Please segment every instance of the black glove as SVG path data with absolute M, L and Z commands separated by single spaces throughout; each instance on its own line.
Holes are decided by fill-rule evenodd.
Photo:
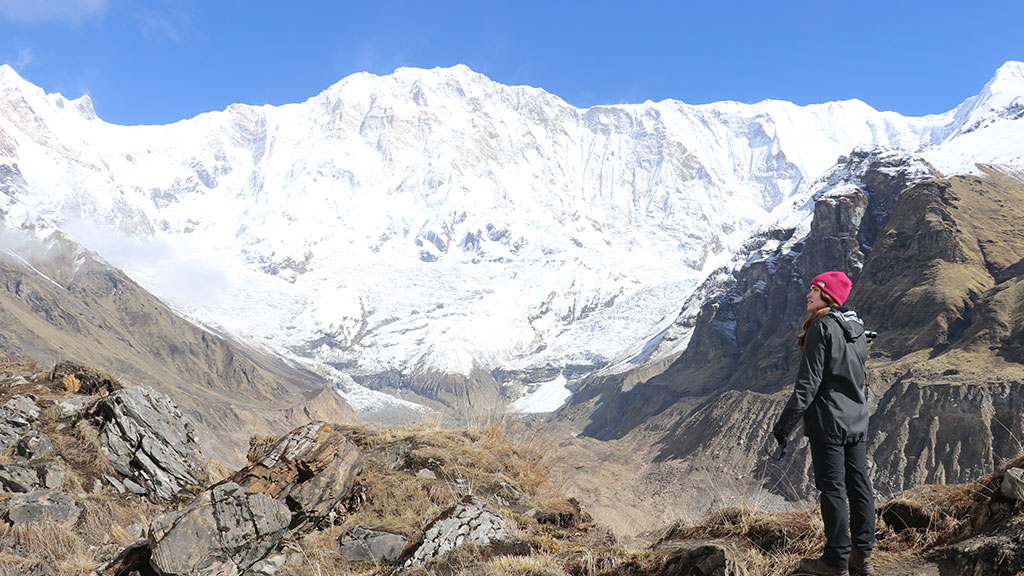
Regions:
M 784 448 L 787 446 L 787 440 L 785 435 L 778 431 L 773 431 L 773 435 L 779 445 Z

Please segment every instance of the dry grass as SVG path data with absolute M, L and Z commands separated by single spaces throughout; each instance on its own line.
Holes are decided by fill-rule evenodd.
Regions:
M 362 525 L 411 536 L 423 522 L 456 503 L 458 498 L 447 484 L 423 479 L 384 468 L 380 463 L 371 460 L 365 463 L 363 471 L 357 479 L 355 490 L 364 496 L 365 500 L 344 522 L 346 528 Z
M 72 393 L 78 393 L 81 389 L 81 381 L 73 375 L 70 374 L 63 377 L 61 382 L 65 391 Z
M 287 576 L 377 576 L 389 572 L 392 566 L 377 562 L 348 562 L 339 553 L 338 539 L 345 531 L 339 526 L 334 526 L 326 529 L 308 534 L 301 540 L 302 562 L 297 566 L 285 566 L 280 574 Z
M 533 555 L 528 557 L 518 556 L 503 556 L 493 559 L 486 564 L 486 575 L 491 576 L 570 576 L 563 567 L 561 561 L 554 557 L 546 555 Z
M 14 372 L 27 372 L 35 374 L 43 372 L 42 368 L 37 361 L 28 358 L 20 357 L 16 357 L 6 353 L 0 353 L 0 370 Z
M 437 422 L 425 422 L 405 427 L 376 431 L 359 430 L 360 437 L 355 440 L 368 451 L 385 454 L 397 450 L 406 452 L 404 460 L 407 468 L 422 467 L 436 470 L 450 483 L 464 485 L 469 494 L 475 488 L 493 485 L 500 481 L 511 483 L 535 496 L 548 479 L 548 468 L 543 462 L 541 448 L 528 441 L 514 442 L 508 432 L 508 422 L 503 419 L 491 419 L 481 427 L 457 430 L 446 428 Z
M 45 430 L 57 447 L 61 455 L 82 478 L 92 478 L 103 474 L 114 475 L 115 471 L 108 458 L 99 438 L 99 431 L 85 420 L 78 420 L 70 434 L 53 430 Z
M 20 566 L 24 566 L 30 562 L 44 562 L 64 575 L 85 575 L 90 573 L 98 564 L 85 541 L 78 535 L 58 522 L 48 519 L 44 519 L 33 523 L 11 526 L 4 524 L 0 526 L 0 541 L 6 541 L 27 553 Z M 17 561 L 13 558 L 8 558 L 12 568 Z

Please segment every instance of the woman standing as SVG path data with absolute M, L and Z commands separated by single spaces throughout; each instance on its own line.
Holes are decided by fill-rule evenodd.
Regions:
M 868 470 L 866 448 L 869 417 L 864 386 L 867 343 L 864 326 L 858 315 L 842 306 L 850 292 L 852 283 L 844 272 L 830 271 L 813 278 L 807 297 L 807 315 L 797 339 L 802 355 L 794 391 L 773 429 L 773 434 L 780 445 L 785 446 L 789 435 L 802 417 L 811 452 L 816 486 L 821 493 L 820 506 L 825 529 L 826 542 L 822 558 L 803 558 L 798 571 L 807 574 L 825 576 L 866 575 L 875 574 L 870 558 L 874 543 L 875 524 L 874 501 Z

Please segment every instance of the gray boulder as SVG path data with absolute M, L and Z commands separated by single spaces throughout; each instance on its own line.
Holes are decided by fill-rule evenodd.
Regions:
M 77 524 L 81 511 L 77 502 L 69 495 L 59 492 L 47 490 L 41 490 L 23 494 L 16 494 L 9 499 L 7 517 L 14 524 L 23 524 L 36 522 L 46 518 L 52 519 L 69 528 Z
M 1009 499 L 1019 501 L 1024 500 L 1024 469 L 1018 468 L 1011 468 L 1005 471 L 1003 480 L 1001 484 L 1000 491 L 1001 495 Z
M 524 540 L 512 532 L 502 517 L 493 511 L 483 502 L 471 496 L 467 496 L 457 505 L 443 512 L 428 524 L 424 531 L 423 541 L 408 556 L 402 564 L 401 571 L 430 564 L 449 552 L 465 544 L 473 544 L 477 549 L 479 554 L 486 557 L 500 555 L 522 555 L 529 554 L 529 548 Z
M 20 414 L 30 421 L 34 421 L 38 419 L 42 411 L 32 398 L 20 395 L 14 395 L 8 401 L 4 403 L 3 407 Z
M 185 508 L 157 519 L 150 528 L 149 541 L 151 552 L 150 564 L 161 576 L 205 576 L 237 574 L 242 573 L 265 557 L 286 534 L 292 514 L 286 505 L 265 495 L 239 486 L 233 483 L 224 483 L 216 486 L 199 495 Z
M 55 445 L 44 433 L 33 430 L 25 434 L 16 444 L 16 451 L 17 455 L 28 460 L 34 460 L 48 457 L 55 451 Z
M 101 442 L 105 445 L 114 468 L 123 476 L 146 489 L 151 497 L 168 499 L 187 486 L 202 486 L 208 481 L 205 467 L 191 422 L 168 397 L 145 386 L 133 386 L 113 393 L 97 402 L 90 415 L 99 422 Z
M 330 518 L 335 509 L 350 492 L 356 476 L 362 469 L 363 458 L 360 449 L 333 427 L 323 422 L 312 422 L 290 432 L 265 451 L 258 459 L 234 474 L 231 481 L 287 503 L 294 515 L 292 527 L 296 532 Z
M 382 560 L 390 562 L 396 561 L 401 555 L 408 543 L 408 539 L 401 535 L 372 530 L 361 526 L 357 526 L 339 538 L 340 553 L 346 560 L 353 561 Z
M 48 489 L 60 489 L 63 485 L 67 470 L 65 466 L 59 461 L 49 461 L 38 464 L 34 467 L 42 487 Z
M 966 576 L 1016 576 L 1024 571 L 1024 519 L 1018 518 L 999 527 L 988 533 L 968 539 L 947 548 L 943 552 L 944 559 L 950 566 L 950 573 Z
M 25 493 L 31 491 L 39 485 L 37 473 L 21 465 L 13 464 L 0 465 L 0 483 L 6 491 L 18 493 Z
M 67 418 L 76 416 L 86 411 L 95 400 L 93 397 L 82 395 L 73 395 L 67 397 L 55 399 L 53 404 L 59 412 L 61 418 Z
M 6 405 L 0 407 L 0 450 L 5 450 L 15 445 L 24 433 L 29 427 L 32 421 L 21 412 L 10 408 Z

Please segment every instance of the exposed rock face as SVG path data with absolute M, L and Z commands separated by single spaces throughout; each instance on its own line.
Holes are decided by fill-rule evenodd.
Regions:
M 356 446 L 331 426 L 322 422 L 313 422 L 296 429 L 278 441 L 259 458 L 232 476 L 232 481 L 286 503 L 293 514 L 291 528 L 296 529 L 309 523 L 316 523 L 328 517 L 351 490 L 355 477 L 362 468 L 362 454 Z
M 339 547 L 340 553 L 346 560 L 353 561 L 382 560 L 390 562 L 396 561 L 404 551 L 408 543 L 408 539 L 401 535 L 372 530 L 361 526 L 357 526 L 339 538 Z
M 23 466 L 15 464 L 0 465 L 0 482 L 6 491 L 22 493 L 27 492 L 38 486 L 38 478 L 35 472 Z
M 872 414 L 870 456 L 874 461 L 873 480 L 880 498 L 923 483 L 970 482 L 1020 450 L 1015 438 L 1024 437 L 1020 383 L 1024 381 L 1024 320 L 1019 302 L 1024 301 L 1024 243 L 1019 224 L 1024 218 L 1022 178 L 989 166 L 985 177 L 928 178 L 878 156 L 856 186 L 840 183 L 817 200 L 808 236 L 801 241 L 765 238 L 766 246 L 789 243 L 789 252 L 752 259 L 719 288 L 701 288 L 711 296 L 695 317 L 689 346 L 662 374 L 607 392 L 615 377 L 585 384 L 572 402 L 601 398 L 585 433 L 601 438 L 654 436 L 660 459 L 683 463 L 673 470 L 741 476 L 770 487 L 786 487 L 785 496 L 798 499 L 814 497 L 808 455 L 801 441 L 783 467 L 766 466 L 760 449 L 771 441 L 768 431 L 791 387 L 800 354 L 794 344 L 809 278 L 825 269 L 845 270 L 855 282 L 848 302 L 880 336 L 870 347 L 868 393 Z M 595 383 L 601 395 L 585 389 Z M 616 377 L 628 383 L 629 374 Z
M 882 494 L 895 493 L 919 484 L 953 484 L 973 481 L 998 467 L 1002 458 L 1019 450 L 1016 438 L 1020 437 L 1020 415 L 1024 409 L 1024 386 L 1019 382 L 994 383 L 990 384 L 921 383 L 911 375 L 891 387 L 880 401 L 872 419 L 872 441 L 870 450 L 875 463 L 874 486 Z
M 1024 519 L 1018 518 L 987 534 L 975 537 L 947 548 L 944 556 L 955 568 L 955 573 L 960 576 L 1015 576 L 1024 571 Z
M 501 386 L 489 372 L 478 366 L 467 375 L 441 372 L 420 366 L 411 374 L 389 372 L 355 378 L 359 383 L 372 388 L 406 397 L 414 394 L 413 398 L 418 402 L 441 411 L 449 420 L 462 421 L 467 417 L 486 416 L 503 407 Z
M 661 370 L 640 378 L 630 373 L 587 379 L 562 413 L 571 413 L 574 406 L 596 401 L 596 407 L 583 433 L 601 439 L 619 438 L 677 402 L 688 403 L 690 410 L 701 402 L 692 400 L 732 389 L 774 392 L 792 383 L 799 355 L 792 336 L 797 331 L 809 279 L 824 270 L 843 270 L 856 280 L 880 222 L 886 221 L 904 185 L 936 173 L 926 162 L 904 153 L 881 150 L 857 150 L 819 183 L 827 191 L 816 200 L 808 234 L 804 238 L 796 237 L 796 229 L 772 230 L 751 242 L 750 250 L 753 255 L 775 245 L 774 252 L 750 260 L 721 285 L 716 273 L 691 298 L 706 298 L 695 317 L 686 317 L 689 301 L 677 323 L 692 325 L 692 335 L 684 352 Z M 642 375 L 652 368 L 641 366 L 633 371 Z
M 107 447 L 112 464 L 121 475 L 146 488 L 153 497 L 169 499 L 186 486 L 202 486 L 207 480 L 204 462 L 190 421 L 168 397 L 144 386 L 134 386 L 117 391 L 99 401 L 91 413 L 100 423 L 100 440 Z
M 241 573 L 261 559 L 277 544 L 287 531 L 292 515 L 284 504 L 263 494 L 239 486 L 233 483 L 224 483 L 199 495 L 184 509 L 157 519 L 150 528 L 149 539 L 151 553 L 150 564 L 161 576 L 209 576 Z
M 1019 501 L 1024 501 L 1024 469 L 1018 468 L 1011 468 L 1006 471 L 1003 481 L 1000 486 L 1000 494 L 1007 499 Z
M 4 406 L 0 406 L 0 449 L 5 449 L 9 448 L 17 443 L 23 433 L 27 430 L 30 425 L 30 421 L 26 414 L 18 410 L 10 408 L 11 402 L 9 402 Z
M 482 502 L 468 495 L 457 505 L 443 512 L 426 526 L 422 541 L 409 555 L 402 565 L 402 570 L 428 565 L 445 554 L 464 544 L 474 544 L 482 555 L 510 554 L 529 554 L 529 547 L 523 539 L 512 533 L 502 517 L 493 512 Z
M 30 431 L 19 440 L 16 446 L 16 455 L 27 460 L 32 460 L 46 457 L 53 453 L 54 449 L 54 443 L 44 434 L 37 431 Z
M 727 576 L 727 550 L 719 545 L 686 546 L 677 544 L 655 552 L 641 559 L 629 561 L 612 570 L 598 572 L 599 576 Z
M 70 496 L 64 493 L 46 490 L 41 490 L 12 496 L 8 501 L 7 517 L 14 524 L 30 523 L 49 518 L 59 522 L 69 528 L 78 522 L 81 511 L 76 501 Z

